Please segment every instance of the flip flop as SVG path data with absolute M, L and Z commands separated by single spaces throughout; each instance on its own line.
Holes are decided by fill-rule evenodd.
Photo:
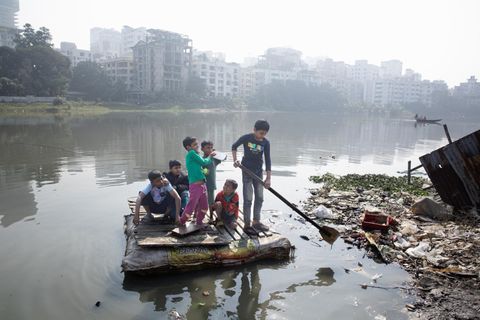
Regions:
M 265 225 L 262 223 L 257 223 L 253 225 L 253 228 L 257 229 L 255 230 L 265 231 L 269 231 L 269 227 Z
M 256 235 L 254 236 L 258 235 L 258 233 L 253 227 L 249 226 L 250 227 L 245 227 L 244 229 L 245 233 L 249 234 L 250 235 Z

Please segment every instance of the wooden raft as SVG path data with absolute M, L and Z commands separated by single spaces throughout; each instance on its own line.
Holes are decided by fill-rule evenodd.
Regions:
M 205 230 L 201 230 L 184 237 L 173 236 L 171 232 L 177 226 L 172 224 L 162 224 L 161 221 L 165 218 L 163 214 L 154 214 L 154 222 L 150 224 L 144 224 L 140 223 L 136 228 L 135 233 L 135 238 L 139 246 L 146 247 L 169 247 L 192 246 L 218 246 L 227 245 L 233 241 L 270 237 L 272 235 L 272 231 L 260 232 L 255 235 L 249 235 L 244 230 L 244 226 L 243 213 L 240 212 L 236 229 L 233 229 L 223 225 L 216 225 L 218 226 L 209 225 Z M 128 198 L 128 205 L 133 215 L 135 208 L 135 202 L 136 198 Z M 140 209 L 140 219 L 147 213 L 142 206 Z M 209 212 L 204 219 L 209 219 Z M 214 212 L 214 219 L 218 218 Z

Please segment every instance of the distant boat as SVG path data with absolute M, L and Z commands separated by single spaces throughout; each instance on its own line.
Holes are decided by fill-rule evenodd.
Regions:
M 419 123 L 437 123 L 441 121 L 443 120 L 441 119 L 426 119 L 426 117 L 419 117 L 416 113 L 415 118 L 416 122 Z
M 437 123 L 443 120 L 441 119 L 423 119 L 417 118 L 416 121 L 418 123 Z

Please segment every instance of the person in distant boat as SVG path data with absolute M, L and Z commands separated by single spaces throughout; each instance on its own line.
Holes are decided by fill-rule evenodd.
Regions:
M 180 216 L 181 200 L 179 195 L 166 178 L 157 170 L 152 170 L 148 175 L 149 183 L 143 190 L 139 191 L 136 202 L 133 222 L 136 226 L 139 222 L 139 216 L 140 206 L 145 207 L 146 214 L 142 220 L 142 221 L 147 223 L 153 221 L 153 217 L 152 213 L 161 214 L 167 214 L 178 223 Z
M 236 229 L 239 210 L 239 197 L 236 191 L 238 184 L 235 180 L 227 179 L 224 184 L 223 189 L 216 195 L 215 200 L 213 207 L 214 211 L 216 212 L 219 219 L 225 225 L 233 229 Z
M 188 189 L 189 187 L 188 176 L 182 172 L 182 164 L 177 160 L 170 160 L 169 163 L 169 172 L 164 174 L 167 179 L 180 196 L 181 200 L 181 208 L 180 215 L 182 214 L 185 207 L 188 202 L 189 198 L 189 193 Z
M 208 198 L 208 202 L 210 210 L 212 210 L 212 207 L 215 202 L 215 190 L 217 189 L 216 184 L 216 168 L 221 162 L 220 160 L 213 158 L 210 164 L 204 167 L 204 173 L 206 177 L 206 183 Z M 205 158 L 209 157 L 214 150 L 214 146 L 213 142 L 209 141 L 203 141 L 201 144 L 201 149 L 203 153 L 203 157 Z
M 186 167 L 188 172 L 189 188 L 190 198 L 180 219 L 180 222 L 183 226 L 195 211 L 197 225 L 203 225 L 203 220 L 209 208 L 208 207 L 207 191 L 205 183 L 206 179 L 205 175 L 203 171 L 203 167 L 208 166 L 212 161 L 212 157 L 216 155 L 214 151 L 206 158 L 202 158 L 199 154 L 199 145 L 197 139 L 194 137 L 186 137 L 183 141 L 183 145 L 187 152 L 186 157 Z
M 259 177 L 263 177 L 263 157 L 265 160 L 266 178 L 263 184 L 253 179 L 243 171 L 242 177 L 243 187 L 243 210 L 245 226 L 245 231 L 249 234 L 257 234 L 257 231 L 269 231 L 269 227 L 260 222 L 261 216 L 261 211 L 263 200 L 263 191 L 264 187 L 269 188 L 271 184 L 271 169 L 270 144 L 266 137 L 270 127 L 269 123 L 264 120 L 257 120 L 254 126 L 253 133 L 246 134 L 240 137 L 232 146 L 232 156 L 235 168 L 243 166 L 251 171 Z M 237 150 L 240 145 L 243 145 L 244 154 L 241 163 L 237 160 Z M 253 198 L 253 194 L 255 194 L 253 213 L 253 221 L 251 224 L 251 209 Z

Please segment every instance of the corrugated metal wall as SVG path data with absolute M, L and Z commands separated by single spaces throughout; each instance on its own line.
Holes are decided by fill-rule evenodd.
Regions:
M 456 141 L 419 158 L 429 177 L 440 196 L 444 202 L 457 208 L 480 207 L 480 130 L 479 130 Z

